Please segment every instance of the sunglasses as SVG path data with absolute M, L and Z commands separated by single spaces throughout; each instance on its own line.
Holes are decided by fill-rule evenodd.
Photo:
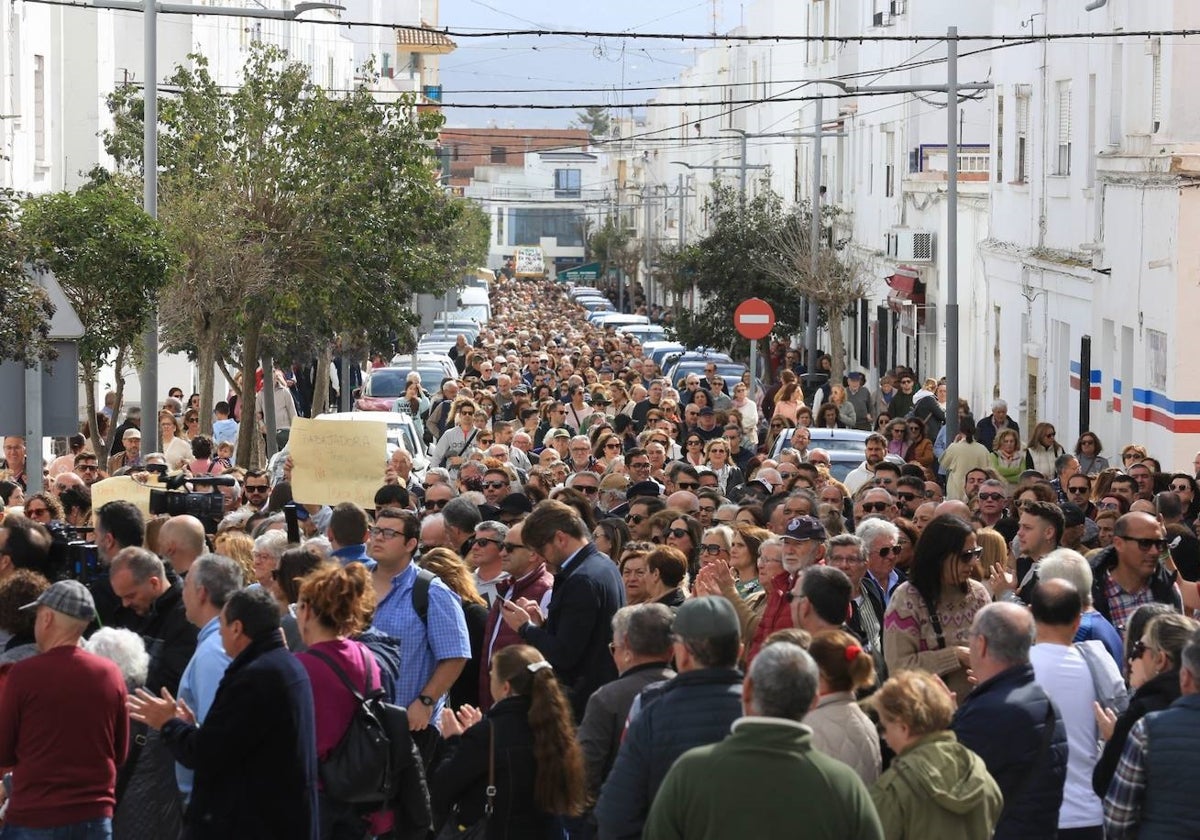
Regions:
M 270 489 L 268 485 L 257 486 L 245 485 L 244 489 L 246 493 L 267 493 Z
M 1102 502 L 1097 504 L 1097 510 L 1119 510 L 1120 507 L 1118 503 L 1106 503 Z
M 893 546 L 885 546 L 877 550 L 877 554 L 881 557 L 895 556 L 899 556 L 901 549 L 897 544 Z
M 44 507 L 40 508 L 35 508 L 25 507 L 24 512 L 27 517 L 33 517 L 45 514 L 49 515 L 49 509 Z
M 472 416 L 476 413 L 474 410 L 466 409 L 462 409 L 457 413 L 461 416 Z
M 615 450 L 621 448 L 621 443 L 609 443 L 604 445 L 604 449 L 609 450 Z
M 676 538 L 680 538 L 688 536 L 689 534 L 688 530 L 683 528 L 670 528 L 664 534 L 664 536 L 668 536 Z
M 901 492 L 896 494 L 899 500 L 907 502 L 916 500 L 917 496 L 915 493 L 905 493 Z
M 1192 487 L 1189 485 L 1172 485 L 1170 490 L 1177 493 L 1182 492 L 1188 492 L 1192 490 Z
M 481 485 L 485 488 L 492 489 L 500 489 L 507 486 L 508 482 L 498 481 L 486 481 Z
M 494 443 L 494 439 L 490 438 L 480 438 L 479 443 L 482 446 L 489 446 Z
M 1115 535 L 1128 542 L 1135 542 L 1140 550 L 1145 551 L 1155 550 L 1160 553 L 1165 550 L 1168 544 L 1165 539 L 1151 538 L 1132 538 L 1121 535 Z
M 519 549 L 526 548 L 521 544 L 506 542 L 499 543 L 501 551 L 508 553 L 512 553 Z
M 648 517 L 642 515 L 630 514 L 625 517 L 626 523 L 636 525 L 641 523 L 647 519 Z
M 890 505 L 884 502 L 872 502 L 868 503 L 864 503 L 862 506 L 863 512 L 883 512 L 887 510 Z
M 438 511 L 443 509 L 447 505 L 450 500 L 426 500 L 424 507 L 427 510 Z
M 1127 658 L 1131 662 L 1141 658 L 1150 648 L 1144 641 L 1140 640 L 1133 644 L 1128 652 Z
M 983 553 L 983 548 L 975 548 L 975 549 L 964 551 L 959 553 L 958 556 L 960 563 L 969 564 L 973 563 L 981 557 Z
M 716 555 L 726 550 L 724 547 L 718 544 L 703 544 L 700 548 L 701 552 L 707 554 Z
M 1068 492 L 1074 494 L 1086 494 L 1091 489 L 1087 486 L 1076 486 L 1068 488 Z
M 1000 493 L 979 493 L 978 498 L 982 501 L 999 501 L 1005 498 L 1004 494 Z
M 579 485 L 575 485 L 573 489 L 577 490 L 587 495 L 596 495 L 598 492 L 598 486 Z
M 698 488 L 699 486 L 698 482 L 677 482 L 677 487 L 682 490 L 693 490 Z

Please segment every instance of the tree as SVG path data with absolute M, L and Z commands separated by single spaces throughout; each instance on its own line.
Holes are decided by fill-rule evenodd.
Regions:
M 843 330 L 843 313 L 867 294 L 864 266 L 846 250 L 850 239 L 833 239 L 832 234 L 843 211 L 834 205 L 822 205 L 820 222 L 821 240 L 817 244 L 817 260 L 815 274 L 811 263 L 812 247 L 810 228 L 812 218 L 810 202 L 803 202 L 792 210 L 779 226 L 771 231 L 768 241 L 770 246 L 760 257 L 760 268 L 781 283 L 789 285 L 797 292 L 815 301 L 820 308 L 829 331 L 831 363 L 831 381 L 841 381 L 846 359 Z
M 607 108 L 600 106 L 590 106 L 577 113 L 572 126 L 587 129 L 591 138 L 607 138 L 613 126 L 611 116 Z
M 50 320 L 55 310 L 47 293 L 27 276 L 23 264 L 24 253 L 16 222 L 18 206 L 18 195 L 12 189 L 4 188 L 0 190 L 0 313 L 0 360 L 12 360 L 30 367 L 39 361 L 52 362 L 56 355 L 49 340 Z
M 622 275 L 620 283 L 625 283 L 627 277 L 636 276 L 642 253 L 641 243 L 628 229 L 624 227 L 616 216 L 608 216 L 601 227 L 590 235 L 587 240 L 588 250 L 594 259 L 602 264 L 600 275 L 607 282 L 610 268 L 617 267 Z
M 758 297 L 770 302 L 776 314 L 778 335 L 793 335 L 803 324 L 803 299 L 793 283 L 781 281 L 764 268 L 767 255 L 773 252 L 773 236 L 783 225 L 786 217 L 779 196 L 766 189 L 745 200 L 731 187 L 715 182 L 712 194 L 705 200 L 705 211 L 709 220 L 708 233 L 699 241 L 676 251 L 665 252 L 667 275 L 681 292 L 693 283 L 704 302 L 698 311 L 680 311 L 675 326 L 680 342 L 692 346 L 748 348 L 746 342 L 737 335 L 733 321 L 734 310 L 745 298 Z
M 203 369 L 211 357 L 250 384 L 265 350 L 276 358 L 293 349 L 320 359 L 317 383 L 324 383 L 334 340 L 359 353 L 409 334 L 415 319 L 410 300 L 419 292 L 439 293 L 457 281 L 462 269 L 486 255 L 487 229 L 462 200 L 447 196 L 437 185 L 434 147 L 441 115 L 417 111 L 412 100 L 378 103 L 365 84 L 337 97 L 312 84 L 308 68 L 276 47 L 253 46 L 239 88 L 230 94 L 216 85 L 202 56 L 191 56 L 191 68 L 178 67 L 168 84 L 177 92 L 160 106 L 160 185 L 163 219 L 187 246 L 187 275 L 207 281 L 180 287 L 188 317 L 169 322 L 171 344 L 194 349 Z M 126 170 L 140 171 L 141 93 L 124 88 L 109 99 L 116 128 L 106 137 L 109 150 Z M 237 458 L 251 464 L 251 445 L 257 440 L 253 389 L 246 387 Z
M 117 370 L 115 413 L 120 410 L 124 381 L 121 372 L 131 352 L 138 346 L 160 291 L 177 269 L 181 259 L 160 224 L 145 213 L 123 185 L 94 172 L 92 180 L 74 193 L 61 192 L 27 198 L 21 205 L 21 238 L 29 259 L 52 271 L 82 322 L 85 332 L 78 346 L 82 377 L 87 393 L 88 418 L 96 417 L 96 381 L 100 367 L 112 361 Z M 101 441 L 95 422 L 91 423 L 93 451 L 107 452 L 113 440 Z M 155 406 L 142 406 L 145 411 L 153 413 Z

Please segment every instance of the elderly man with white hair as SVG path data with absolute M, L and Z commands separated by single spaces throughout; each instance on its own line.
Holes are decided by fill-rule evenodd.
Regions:
M 1039 580 L 1061 579 L 1072 583 L 1081 596 L 1083 609 L 1079 627 L 1074 638 L 1075 643 L 1093 640 L 1101 642 L 1119 667 L 1125 665 L 1122 637 L 1111 623 L 1095 609 L 1093 598 L 1093 574 L 1089 561 L 1077 552 L 1067 548 L 1058 548 L 1043 557 L 1039 566 L 1038 575 Z

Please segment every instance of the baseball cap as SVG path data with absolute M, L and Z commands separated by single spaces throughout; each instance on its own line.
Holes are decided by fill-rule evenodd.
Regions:
M 800 516 L 793 518 L 787 522 L 785 532 L 781 538 L 800 541 L 821 540 L 826 540 L 826 531 L 822 523 L 816 518 L 809 516 Z
M 1077 505 L 1070 503 L 1065 503 L 1060 506 L 1064 517 L 1066 527 L 1074 527 L 1084 525 L 1086 518 L 1082 509 Z
M 711 416 L 715 414 L 713 408 L 709 406 L 703 406 L 699 411 L 699 416 Z
M 624 491 L 627 489 L 628 481 L 627 477 L 616 473 L 614 473 L 603 477 L 600 481 L 599 486 L 600 490 L 619 490 Z
M 91 594 L 83 584 L 75 580 L 62 580 L 53 584 L 40 595 L 35 601 L 21 606 L 21 610 L 33 609 L 42 605 L 77 620 L 90 622 L 96 615 L 95 605 Z
M 142 436 L 140 430 L 134 428 L 130 428 L 125 430 L 122 436 L 122 440 L 125 440 L 135 438 L 140 439 Z
M 705 639 L 729 636 L 738 636 L 740 632 L 740 625 L 737 614 L 729 601 L 721 596 L 704 596 L 687 599 L 680 607 L 676 614 L 672 627 L 672 634 L 687 639 Z
M 865 380 L 865 375 L 863 372 L 856 370 L 852 370 L 846 374 L 848 379 L 856 379 Z
M 650 480 L 638 482 L 629 487 L 626 493 L 626 497 L 631 500 L 636 497 L 657 497 L 661 495 L 662 489 L 657 482 Z
M 548 441 L 558 438 L 571 438 L 571 432 L 564 428 L 558 428 L 548 432 L 545 439 Z

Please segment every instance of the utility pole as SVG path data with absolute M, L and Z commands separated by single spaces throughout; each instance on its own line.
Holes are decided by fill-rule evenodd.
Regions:
M 747 171 L 751 169 L 768 169 L 769 165 L 762 164 L 758 165 L 751 165 L 746 162 L 746 137 L 756 135 L 742 135 L 742 159 L 739 165 L 695 165 L 681 161 L 670 161 L 669 164 L 679 165 L 691 170 L 727 171 L 739 170 L 739 196 L 743 202 L 746 196 L 747 182 Z

